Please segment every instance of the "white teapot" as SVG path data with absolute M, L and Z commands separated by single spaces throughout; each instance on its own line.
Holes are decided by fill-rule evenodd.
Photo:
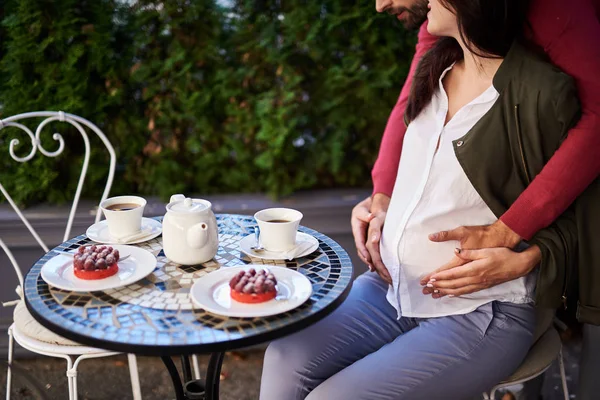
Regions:
M 211 209 L 213 205 L 207 200 L 187 198 L 183 195 L 177 194 L 170 197 L 170 202 L 166 207 L 167 211 L 162 222 L 163 249 L 167 258 L 176 263 L 184 265 L 197 265 L 209 261 L 216 255 L 218 248 L 218 230 L 215 216 Z

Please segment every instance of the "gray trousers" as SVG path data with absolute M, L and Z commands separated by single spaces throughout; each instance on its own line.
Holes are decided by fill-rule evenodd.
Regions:
M 387 284 L 374 273 L 367 272 L 356 279 L 347 300 L 330 315 L 312 326 L 270 344 L 265 355 L 260 396 L 261 400 L 282 400 L 303 399 L 318 400 L 389 399 L 425 400 L 446 399 L 469 399 L 477 396 L 511 374 L 520 364 L 532 343 L 535 324 L 535 310 L 532 304 L 489 303 L 468 314 L 426 319 L 404 318 L 398 320 L 395 310 L 386 300 Z

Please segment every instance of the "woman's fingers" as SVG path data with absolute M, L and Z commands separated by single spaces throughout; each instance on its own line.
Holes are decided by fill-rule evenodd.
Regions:
M 468 262 L 461 259 L 462 264 L 449 268 L 445 270 L 439 271 L 431 275 L 431 279 L 435 283 L 446 280 L 450 280 L 459 279 L 472 276 L 476 274 L 475 268 L 479 266 L 478 265 L 477 261 Z
M 451 280 L 447 280 L 437 281 L 431 284 L 430 288 L 435 289 L 457 289 L 471 285 L 477 284 L 481 283 L 477 277 L 465 277 L 463 278 L 455 279 Z
M 437 289 L 440 293 L 434 293 L 433 296 L 435 298 L 439 298 L 445 296 L 452 297 L 456 297 L 473 293 L 487 288 L 483 285 L 477 284 L 465 286 L 458 289 Z
M 463 265 L 467 262 L 461 258 L 454 256 L 451 261 L 427 275 L 422 278 L 420 282 L 423 286 L 427 285 L 432 279 L 437 279 L 437 275 L 441 272 L 451 270 Z

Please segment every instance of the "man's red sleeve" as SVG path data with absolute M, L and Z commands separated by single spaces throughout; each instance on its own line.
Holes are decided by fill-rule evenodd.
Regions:
M 539 230 L 551 224 L 584 190 L 600 173 L 600 23 L 597 18 L 595 8 L 598 4 L 598 0 L 572 0 L 566 6 L 563 0 L 538 0 L 533 2 L 530 18 L 534 41 L 543 48 L 554 64 L 575 79 L 582 106 L 582 117 L 576 126 L 570 130 L 566 139 L 547 164 L 505 214 L 500 218 L 504 223 L 523 238 L 529 239 Z
M 377 160 L 372 170 L 372 177 L 374 188 L 373 194 L 382 193 L 391 197 L 396 179 L 404 136 L 406 131 L 406 126 L 404 122 L 404 115 L 415 70 L 422 56 L 432 47 L 437 38 L 428 33 L 427 28 L 427 21 L 421 27 L 418 34 L 418 41 L 416 47 L 416 52 L 412 61 L 408 76 L 405 82 L 399 98 L 388 120 L 381 143 Z

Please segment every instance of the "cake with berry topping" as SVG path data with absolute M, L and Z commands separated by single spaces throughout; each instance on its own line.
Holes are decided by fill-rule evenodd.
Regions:
M 103 279 L 115 275 L 118 271 L 119 251 L 109 246 L 101 246 L 94 245 L 90 246 L 84 246 L 80 247 L 74 257 L 74 273 L 76 277 L 86 280 L 94 280 Z
M 243 303 L 260 303 L 268 301 L 276 297 L 277 293 L 276 285 L 277 281 L 273 274 L 264 268 L 257 272 L 253 267 L 247 271 L 241 271 L 232 278 L 229 283 L 230 289 L 230 294 L 232 299 Z

